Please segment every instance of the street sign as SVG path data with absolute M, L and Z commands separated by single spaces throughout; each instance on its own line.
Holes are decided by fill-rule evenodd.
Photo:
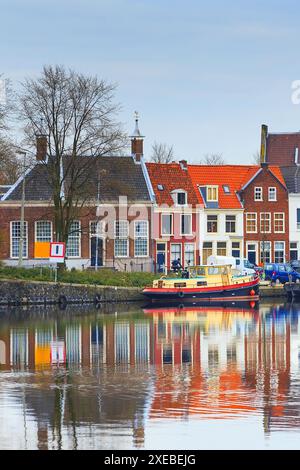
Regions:
M 65 254 L 65 243 L 63 242 L 51 242 L 50 245 L 50 252 L 49 261 L 51 262 L 58 263 L 62 263 L 64 262 Z

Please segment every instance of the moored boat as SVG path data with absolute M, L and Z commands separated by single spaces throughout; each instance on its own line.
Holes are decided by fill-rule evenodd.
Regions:
M 143 294 L 152 300 L 168 301 L 175 300 L 179 302 L 186 301 L 208 301 L 215 300 L 230 301 L 234 298 L 236 300 L 258 300 L 259 292 L 259 277 L 256 275 L 245 275 L 236 270 L 232 269 L 230 265 L 225 265 L 221 266 L 198 266 L 190 267 L 177 275 L 162 276 L 160 279 L 153 281 L 153 285 L 144 289 Z

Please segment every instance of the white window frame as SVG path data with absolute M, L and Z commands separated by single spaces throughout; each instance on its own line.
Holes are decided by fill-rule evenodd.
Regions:
M 167 236 L 172 236 L 174 231 L 173 226 L 174 218 L 172 213 L 161 213 L 161 235 L 162 237 Z M 171 217 L 171 223 L 170 232 L 172 233 L 164 233 L 163 230 L 163 217 L 166 216 Z
M 219 214 L 207 214 L 206 219 L 206 233 L 209 234 L 218 234 L 219 232 Z M 216 223 L 217 225 L 217 230 L 215 231 L 208 231 L 208 222 L 212 223 Z M 213 216 L 217 218 L 217 220 L 215 221 L 210 221 L 209 222 L 208 217 Z
M 277 188 L 275 187 L 269 187 L 268 190 L 268 201 L 271 202 L 277 202 Z M 272 190 L 274 190 L 275 198 L 273 199 L 270 197 L 271 191 Z
M 218 186 L 216 185 L 208 185 L 210 186 L 206 186 L 206 201 L 209 202 L 218 202 Z M 213 194 L 213 192 L 214 188 L 216 191 L 216 198 L 209 198 L 209 188 Z
M 119 219 L 114 221 L 114 257 L 117 258 L 128 258 L 129 256 L 129 221 L 125 219 Z M 123 255 L 116 254 L 116 240 L 126 240 L 126 255 L 127 256 Z M 121 235 L 117 236 L 117 225 L 121 222 L 126 222 L 126 236 L 122 231 Z
M 66 249 L 66 258 L 69 259 L 77 259 L 81 258 L 81 221 L 79 220 L 74 220 L 72 223 L 78 222 L 78 226 L 79 228 L 78 233 L 78 237 L 73 235 L 72 234 L 68 236 L 68 241 Z M 71 256 L 67 254 L 68 250 L 68 244 L 71 236 L 72 239 L 72 235 L 74 239 L 78 239 L 79 254 L 77 255 L 73 255 Z M 71 230 L 71 227 L 70 228 Z
M 258 224 L 258 220 L 256 219 L 258 219 L 257 214 L 256 212 L 248 212 L 250 213 L 246 213 L 246 233 L 257 233 Z M 255 215 L 255 229 L 254 231 L 250 230 L 247 229 L 248 216 L 250 215 Z M 253 219 L 252 221 L 254 221 Z
M 262 256 L 261 256 L 263 252 L 262 249 L 263 243 L 268 243 L 270 244 L 270 248 L 269 250 L 265 250 L 265 251 L 269 251 L 270 253 L 270 260 L 268 261 L 264 261 L 267 263 L 272 263 L 272 242 L 268 240 L 264 240 L 266 241 L 260 241 L 259 248 L 260 252 L 259 253 L 259 258 L 261 263 L 262 261 Z
M 186 190 L 180 189 L 176 189 L 171 192 L 171 196 L 173 200 L 175 205 L 179 207 L 184 207 L 188 205 L 188 195 Z M 178 201 L 178 195 L 180 194 L 185 194 L 185 204 L 179 204 Z
M 260 215 L 260 233 L 271 233 L 272 229 L 272 224 L 271 213 L 269 212 L 261 212 Z M 262 215 L 268 215 L 269 217 L 269 229 L 268 231 L 264 230 L 262 230 Z
M 234 234 L 236 234 L 237 230 L 237 218 L 236 214 L 225 214 L 225 233 Z M 235 230 L 233 231 L 227 231 L 227 217 L 234 217 L 234 221 L 232 220 L 228 221 L 229 224 L 234 223 Z
M 285 233 L 285 214 L 284 212 L 278 213 L 279 212 L 275 213 L 274 214 L 274 233 Z M 280 215 L 283 216 L 282 221 L 282 230 L 276 230 L 276 215 Z
M 254 201 L 263 201 L 263 188 L 261 187 L 254 187 Z M 260 197 L 257 197 L 257 193 L 258 189 L 260 193 Z
M 274 241 L 274 262 L 277 263 L 282 263 L 280 262 L 275 260 L 276 259 L 275 256 L 275 252 L 280 250 L 276 250 L 276 243 L 282 243 L 283 245 L 283 260 L 282 262 L 285 263 L 285 256 L 286 248 L 285 241 L 275 240 L 277 241 Z
M 194 260 L 194 266 L 196 263 L 196 244 L 194 243 L 193 243 L 188 242 L 184 243 L 183 249 L 184 253 L 184 266 L 186 267 L 188 266 L 186 262 L 186 252 L 185 248 L 187 244 L 188 245 L 193 246 Z M 192 266 L 191 264 L 190 266 Z
M 19 223 L 21 229 L 21 220 L 10 221 L 10 258 L 13 259 L 18 259 L 19 257 L 19 252 L 17 256 L 13 256 L 12 249 L 13 247 L 12 242 L 13 238 L 17 238 L 12 236 L 12 228 L 14 223 Z M 25 253 L 25 257 L 22 253 L 22 259 L 28 259 L 28 222 L 26 221 L 24 221 L 24 225 L 26 228 L 25 233 L 26 235 L 23 240 L 23 253 L 24 251 L 24 240 L 26 240 L 25 249 L 26 247 Z M 20 236 L 19 239 L 20 241 Z
M 188 213 L 184 213 L 180 214 L 180 235 L 183 236 L 191 236 L 192 234 L 192 214 Z M 186 233 L 183 233 L 182 230 L 182 217 L 183 217 L 186 216 L 190 218 L 190 232 Z
M 39 220 L 35 221 L 35 242 L 52 242 L 53 240 L 53 226 L 52 221 L 46 220 Z M 37 227 L 39 223 L 49 223 L 50 225 L 50 231 L 51 235 L 50 240 L 38 240 L 37 237 Z
M 134 257 L 137 258 L 144 258 L 149 256 L 149 224 L 148 220 L 138 220 L 134 221 Z M 147 250 L 146 254 L 138 255 L 136 253 L 136 241 L 141 239 L 146 240 L 147 244 Z M 136 231 L 136 225 L 141 222 L 145 223 L 147 228 L 146 229 L 146 236 L 137 236 Z
M 176 242 L 178 243 L 173 242 L 175 243 L 171 243 L 170 246 L 170 266 L 172 262 L 172 246 L 175 245 L 180 245 L 181 249 L 180 247 L 180 261 L 182 264 L 182 248 L 183 244 L 181 243 Z

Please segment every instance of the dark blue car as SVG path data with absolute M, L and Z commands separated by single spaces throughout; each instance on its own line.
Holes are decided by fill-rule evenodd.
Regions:
M 300 273 L 296 272 L 289 264 L 277 263 L 267 263 L 264 267 L 265 279 L 274 282 L 278 281 L 283 284 L 290 281 L 295 282 L 298 280 L 300 283 Z

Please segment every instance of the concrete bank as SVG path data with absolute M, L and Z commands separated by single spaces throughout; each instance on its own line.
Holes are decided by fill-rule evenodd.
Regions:
M 141 288 L 85 285 L 77 284 L 56 283 L 35 281 L 19 280 L 6 280 L 2 279 L 0 282 L 0 305 L 13 305 L 11 306 L 21 305 L 56 304 L 65 305 L 73 303 L 75 304 L 109 302 L 126 302 L 141 301 L 145 299 L 141 293 Z
M 274 286 L 266 285 L 260 285 L 260 290 L 259 288 L 260 294 L 260 298 L 271 298 L 278 297 L 285 298 L 287 297 L 284 288 L 282 284 Z

